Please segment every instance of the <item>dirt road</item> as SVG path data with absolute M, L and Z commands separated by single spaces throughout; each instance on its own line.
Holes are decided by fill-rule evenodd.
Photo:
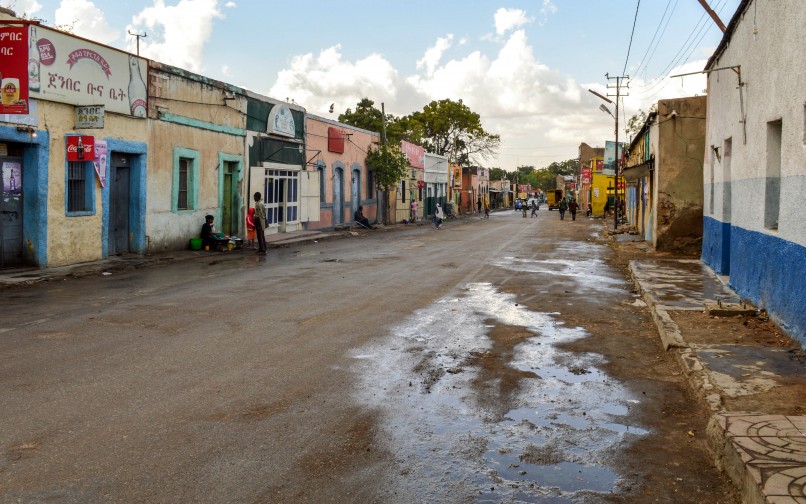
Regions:
M 277 250 L 264 259 L 248 254 L 213 254 L 203 259 L 107 276 L 55 282 L 3 292 L 4 324 L 0 334 L 0 449 L 0 502 L 603 502 L 736 503 L 732 487 L 711 465 L 704 439 L 706 413 L 688 393 L 672 359 L 661 350 L 648 315 L 625 278 L 623 262 L 602 237 L 599 220 L 560 221 L 556 212 L 542 212 L 536 220 L 511 212 L 494 213 L 489 220 L 450 221 L 442 231 L 426 226 Z

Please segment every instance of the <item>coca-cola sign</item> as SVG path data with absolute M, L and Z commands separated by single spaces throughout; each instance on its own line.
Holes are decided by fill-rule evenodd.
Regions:
M 95 157 L 95 141 L 94 136 L 72 135 L 66 137 L 67 142 L 67 161 L 93 161 Z

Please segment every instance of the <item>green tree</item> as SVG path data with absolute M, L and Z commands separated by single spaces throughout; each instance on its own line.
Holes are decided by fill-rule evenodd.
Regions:
M 338 116 L 338 121 L 347 124 L 355 126 L 372 132 L 382 133 L 383 129 L 383 114 L 381 110 L 375 107 L 374 101 L 365 97 L 360 100 L 356 106 L 354 111 L 350 108 Z M 390 114 L 386 114 L 386 134 L 388 143 L 399 144 L 401 139 L 408 139 L 410 135 L 408 118 L 400 118 Z
M 368 150 L 366 158 L 366 164 L 370 171 L 372 171 L 377 188 L 386 194 L 407 174 L 408 168 L 408 159 L 399 147 L 399 143 L 393 144 L 386 143 L 375 147 L 371 146 Z M 384 219 L 388 222 L 388 216 Z
M 574 158 L 563 161 L 557 162 L 553 162 L 545 168 L 547 170 L 555 175 L 575 175 L 579 168 L 579 162 L 578 158 Z
M 641 129 L 645 123 L 649 114 L 640 109 L 639 111 L 630 118 L 627 122 L 625 130 L 627 134 L 628 138 L 633 138 Z M 649 108 L 649 113 L 657 112 L 657 102 Z
M 508 174 L 505 170 L 495 167 L 497 168 L 491 168 L 490 171 L 490 180 L 496 180 L 508 179 Z
M 500 136 L 488 133 L 482 127 L 479 114 L 473 112 L 460 100 L 456 102 L 449 99 L 430 102 L 422 111 L 413 113 L 409 118 L 411 122 L 407 124 L 413 141 L 424 146 L 427 151 L 448 157 L 450 162 L 462 164 L 481 164 L 481 160 L 494 156 L 500 145 Z

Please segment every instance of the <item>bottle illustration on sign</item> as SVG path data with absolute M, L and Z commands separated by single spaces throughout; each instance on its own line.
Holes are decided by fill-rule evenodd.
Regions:
M 16 187 L 16 182 L 13 169 L 11 169 L 10 172 L 10 182 L 9 180 L 10 191 L 8 192 L 16 192 L 17 188 Z
M 84 150 L 84 146 L 81 135 L 78 138 L 77 145 L 76 150 L 77 148 L 77 152 L 76 152 L 78 160 L 79 160 L 83 161 L 84 159 L 85 154 Z
M 129 56 L 129 64 L 130 78 L 128 91 L 131 115 L 137 117 L 146 117 L 147 113 L 147 101 L 146 103 L 147 89 L 140 72 L 139 60 L 133 56 Z
M 39 49 L 37 43 L 37 29 L 33 25 L 30 29 L 29 44 L 28 76 L 30 92 L 40 92 L 40 58 Z

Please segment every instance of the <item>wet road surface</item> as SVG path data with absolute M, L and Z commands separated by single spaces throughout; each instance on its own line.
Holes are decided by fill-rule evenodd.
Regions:
M 513 212 L 500 212 L 488 220 L 450 221 L 443 230 L 421 227 L 273 251 L 266 260 L 247 254 L 213 254 L 200 260 L 99 277 L 51 283 L 3 292 L 4 316 L 0 404 L 0 501 L 5 502 L 628 502 L 734 502 L 730 487 L 711 466 L 702 439 L 704 418 L 658 345 L 647 318 L 595 220 L 559 221 L 556 211 L 525 220 Z

